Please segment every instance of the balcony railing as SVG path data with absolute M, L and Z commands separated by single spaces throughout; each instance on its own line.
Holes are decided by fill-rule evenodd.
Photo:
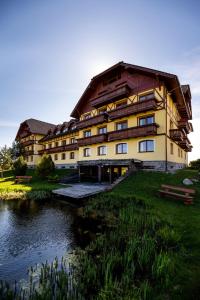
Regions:
M 189 119 L 192 119 L 192 112 L 190 107 L 188 103 L 185 103 L 187 104 L 183 106 L 179 106 L 178 109 L 181 116 L 181 117 Z
M 77 125 L 77 129 L 80 129 L 88 127 L 95 125 L 100 124 L 106 121 L 107 121 L 107 116 L 106 114 L 102 114 L 94 117 L 91 117 L 91 118 L 79 121 Z
M 115 131 L 108 133 L 108 141 L 120 140 L 132 138 L 149 136 L 156 135 L 157 133 L 157 129 L 158 125 L 154 123 L 152 124 L 141 126 L 133 127 L 121 130 Z
M 68 151 L 71 151 L 78 150 L 78 146 L 77 143 L 72 143 L 74 144 L 70 144 L 62 146 L 55 147 L 47 149 L 39 150 L 38 153 L 39 154 L 41 155 L 45 153 L 47 154 L 56 153 Z
M 32 150 L 27 150 L 29 151 L 25 151 L 25 155 L 28 156 L 35 154 L 34 153 L 34 151 Z
M 91 105 L 96 108 L 114 101 L 114 100 L 118 100 L 118 99 L 127 97 L 129 94 L 130 90 L 127 84 L 126 84 L 122 86 L 101 96 L 99 96 L 91 100 Z
M 192 130 L 193 132 L 193 128 L 191 123 L 187 121 L 189 120 L 186 119 L 180 119 L 182 120 L 178 121 L 178 126 L 180 129 L 184 129 L 188 135 Z
M 184 135 L 182 131 L 178 129 L 170 129 L 170 138 L 175 141 L 182 141 L 184 137 Z
M 150 100 L 142 101 L 127 105 L 124 107 L 118 108 L 114 110 L 108 112 L 109 114 L 109 118 L 113 120 L 119 118 L 142 112 L 145 112 L 149 110 L 155 110 L 157 106 L 156 103 L 156 99 L 152 99 Z
M 33 144 L 37 141 L 33 140 L 29 140 L 27 141 L 23 141 L 25 142 L 21 141 L 21 144 L 25 147 Z
M 106 142 L 107 140 L 107 134 L 101 134 L 92 136 L 89 137 L 81 138 L 76 141 L 78 141 L 78 145 L 79 147 L 81 146 L 85 146 L 93 144 L 97 144 L 99 143 Z
M 190 141 L 187 136 L 184 136 L 183 140 L 179 142 L 179 144 L 185 151 L 190 152 L 192 151 L 192 146 Z

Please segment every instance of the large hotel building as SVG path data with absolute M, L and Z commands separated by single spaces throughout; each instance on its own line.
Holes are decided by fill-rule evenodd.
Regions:
M 129 169 L 139 166 L 145 169 L 168 171 L 185 167 L 188 162 L 188 153 L 192 148 L 188 135 L 193 130 L 192 124 L 188 121 L 192 119 L 191 94 L 189 85 L 181 85 L 177 76 L 172 74 L 135 65 L 120 62 L 92 78 L 71 114 L 71 121 L 56 125 L 33 119 L 29 119 L 21 123 L 16 138 L 25 146 L 27 163 L 29 167 L 34 167 L 45 152 L 51 156 L 57 168 L 78 168 L 81 176 L 94 178 L 105 181 L 122 175 Z

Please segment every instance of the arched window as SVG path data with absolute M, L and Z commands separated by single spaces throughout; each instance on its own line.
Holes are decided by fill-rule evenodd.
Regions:
M 140 141 L 139 144 L 139 152 L 154 152 L 154 140 L 142 140 L 144 141 Z

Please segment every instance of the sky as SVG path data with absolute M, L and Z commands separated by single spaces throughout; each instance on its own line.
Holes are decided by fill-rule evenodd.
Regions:
M 10 146 L 14 140 L 19 124 L 30 117 L 56 124 L 69 120 L 73 108 L 81 96 L 92 77 L 107 68 L 120 61 L 152 68 L 176 74 L 179 78 L 182 84 L 190 83 L 192 95 L 194 132 L 189 137 L 194 147 L 192 153 L 189 153 L 189 160 L 200 158 L 200 106 L 199 102 L 200 92 L 200 1 L 196 0 L 122 0 L 33 0 L 0 0 L 0 147 L 6 144 Z

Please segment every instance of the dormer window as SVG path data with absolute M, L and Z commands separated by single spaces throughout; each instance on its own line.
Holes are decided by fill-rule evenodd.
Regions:
M 64 133 L 68 131 L 68 128 L 64 128 L 63 130 L 63 134 Z
M 60 130 L 59 129 L 56 133 L 56 135 L 60 134 Z

